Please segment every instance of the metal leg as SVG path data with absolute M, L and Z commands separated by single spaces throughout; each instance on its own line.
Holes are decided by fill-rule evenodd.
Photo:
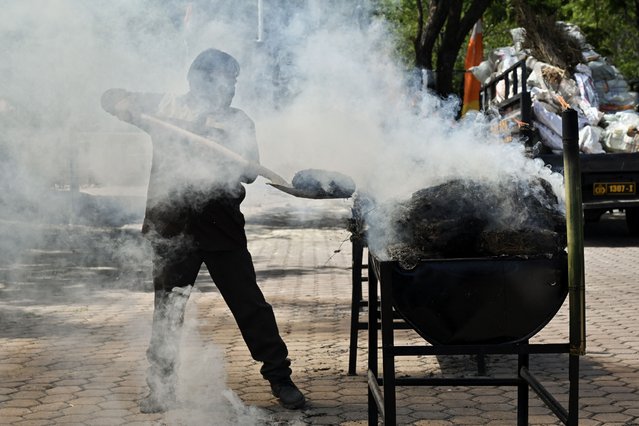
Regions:
M 567 426 L 578 426 L 579 410 L 579 368 L 580 356 L 572 353 L 569 357 L 569 391 L 568 414 L 568 419 Z
M 529 355 L 526 350 L 526 353 L 518 355 L 518 376 L 519 382 L 517 392 L 518 397 L 517 408 L 517 426 L 528 426 L 529 408 L 529 384 L 521 377 L 520 373 L 523 367 L 528 370 L 529 366 Z
M 479 354 L 476 356 L 477 366 L 477 372 L 478 376 L 486 376 L 486 366 L 485 355 L 483 354 Z
M 369 306 L 368 317 L 368 370 L 376 380 L 378 376 L 378 343 L 377 310 Z M 368 422 L 369 426 L 376 426 L 378 422 L 378 409 L 369 384 L 368 393 Z M 372 270 L 372 263 L 369 254 L 369 259 L 368 263 L 369 273 L 368 290 L 369 300 L 377 300 L 378 288 L 377 290 L 378 282 L 375 274 Z
M 362 299 L 362 271 L 363 247 L 360 241 L 354 239 L 352 243 L 352 293 L 351 314 L 350 337 L 348 375 L 356 375 L 357 350 L 358 340 L 360 306 Z
M 368 391 L 368 426 L 378 426 L 378 415 L 377 406 L 374 398 L 372 389 L 369 384 Z
M 381 298 L 380 296 L 381 316 L 382 342 L 383 370 L 384 406 L 384 424 L 390 426 L 396 426 L 395 366 L 394 361 L 394 327 L 392 301 L 392 284 L 391 279 L 392 269 L 383 264 L 380 275 Z

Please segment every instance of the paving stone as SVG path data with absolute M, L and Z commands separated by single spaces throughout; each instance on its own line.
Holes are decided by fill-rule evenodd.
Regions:
M 57 386 L 52 388 L 45 391 L 47 395 L 67 394 L 71 395 L 77 392 L 81 391 L 81 388 L 77 386 Z
M 639 405 L 635 405 L 629 406 L 629 408 L 624 410 L 623 413 L 634 417 L 638 417 L 639 415 Z
M 101 397 L 110 394 L 110 391 L 105 389 L 87 389 L 89 390 L 85 390 L 74 392 L 74 395 L 80 398 L 85 397 Z
M 22 399 L 12 399 L 14 400 L 9 400 L 0 404 L 0 407 L 5 408 L 16 407 L 20 407 L 27 408 L 35 406 L 39 404 L 40 403 L 36 400 Z
M 13 423 L 17 426 L 46 426 L 51 424 L 50 420 L 22 420 L 24 421 L 19 421 L 15 423 Z
M 16 388 L 12 388 L 0 387 L 0 395 L 7 395 L 15 393 L 17 390 Z
M 477 423 L 477 417 L 471 417 L 460 415 L 455 415 L 454 420 L 452 420 L 452 423 L 456 425 L 476 425 Z
M 117 417 L 95 417 L 91 419 L 91 423 L 92 425 L 101 426 L 111 426 L 122 425 L 122 419 L 121 419 Z
M 20 386 L 19 390 L 22 391 L 41 391 L 45 390 L 49 388 L 49 386 L 44 385 L 36 383 L 27 383 L 27 384 Z
M 625 408 L 609 404 L 605 404 L 603 405 L 593 405 L 582 407 L 581 410 L 585 412 L 592 413 L 614 413 L 623 411 Z
M 69 407 L 62 410 L 63 413 L 67 415 L 86 414 L 91 414 L 100 411 L 100 407 L 93 405 L 74 405 Z
M 0 418 L 7 417 L 17 417 L 30 413 L 31 411 L 30 409 L 22 407 L 11 407 L 3 408 L 5 407 L 0 407 Z
M 632 417 L 628 415 L 621 413 L 603 413 L 599 414 L 596 414 L 591 417 L 594 419 L 600 421 L 607 425 L 615 422 L 627 424 L 632 421 Z
M 11 394 L 12 399 L 37 399 L 46 396 L 46 393 L 43 391 L 18 391 L 18 392 Z

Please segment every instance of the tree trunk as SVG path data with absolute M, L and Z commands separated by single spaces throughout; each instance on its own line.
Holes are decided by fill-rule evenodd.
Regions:
M 450 0 L 447 12 L 447 19 L 440 47 L 437 53 L 437 60 L 436 73 L 437 77 L 435 90 L 440 96 L 445 97 L 454 92 L 452 83 L 453 81 L 454 65 L 461 46 L 461 42 L 457 43 L 458 34 L 461 16 L 462 12 L 463 0 Z
M 417 0 L 420 17 L 420 22 L 418 22 L 418 31 L 415 40 L 416 66 L 432 70 L 433 68 L 433 53 L 437 39 L 446 21 L 446 13 L 447 9 L 445 0 L 433 1 L 430 2 L 427 21 L 424 26 L 423 17 L 423 4 L 422 0 Z
M 433 0 L 429 2 L 428 18 L 424 26 L 423 0 L 417 0 L 418 12 L 418 33 L 415 40 L 416 66 L 436 70 L 436 83 L 435 90 L 441 96 L 446 97 L 455 92 L 453 88 L 453 80 L 454 68 L 457 56 L 466 37 L 472 28 L 475 22 L 479 19 L 490 4 L 492 0 L 472 0 L 465 13 L 463 11 L 464 0 Z M 436 48 L 436 42 L 442 33 L 440 46 Z M 435 66 L 433 66 L 433 56 L 437 58 Z
M 454 69 L 457 56 L 467 35 L 472 29 L 475 23 L 480 19 L 484 12 L 490 4 L 491 0 L 474 0 L 462 17 L 462 0 L 454 0 L 449 3 L 448 17 L 443 39 L 438 54 L 436 92 L 441 96 L 447 96 L 455 92 L 453 86 Z

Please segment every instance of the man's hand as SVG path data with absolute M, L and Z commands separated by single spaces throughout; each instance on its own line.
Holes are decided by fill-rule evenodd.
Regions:
M 112 114 L 121 120 L 132 123 L 140 120 L 140 114 L 137 110 L 136 112 L 131 100 L 131 94 L 125 90 L 116 88 L 107 90 L 102 96 L 101 103 L 104 110 Z
M 249 184 L 254 182 L 257 179 L 258 175 L 257 173 L 251 170 L 245 170 L 240 178 L 241 182 Z

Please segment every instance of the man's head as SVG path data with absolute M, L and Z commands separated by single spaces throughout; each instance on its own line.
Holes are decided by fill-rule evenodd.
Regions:
M 218 107 L 229 107 L 234 96 L 236 80 L 240 70 L 239 64 L 231 55 L 216 49 L 207 49 L 199 54 L 192 63 L 188 72 L 187 77 L 191 92 L 198 98 L 204 100 L 208 103 Z

